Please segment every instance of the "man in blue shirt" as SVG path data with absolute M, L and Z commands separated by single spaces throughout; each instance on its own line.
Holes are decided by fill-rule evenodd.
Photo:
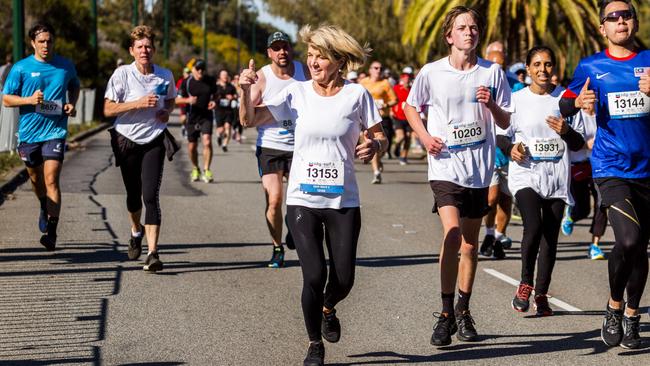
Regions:
M 650 129 L 650 51 L 638 51 L 634 44 L 634 37 L 639 28 L 636 12 L 630 0 L 606 0 L 601 3 L 600 15 L 601 23 L 600 30 L 608 42 L 607 50 L 581 60 L 575 71 L 573 80 L 560 102 L 560 108 L 564 116 L 574 115 L 580 108 L 589 109 L 595 107 L 598 127 L 591 158 L 593 174 L 602 206 L 609 208 L 609 219 L 615 235 L 616 243 L 609 257 L 608 265 L 610 288 L 610 297 L 601 331 L 602 340 L 609 346 L 619 345 L 625 348 L 636 348 L 640 347 L 639 324 L 640 320 L 639 305 L 648 276 L 648 264 L 647 251 L 650 234 L 648 223 L 650 219 Z M 627 304 L 623 301 L 627 290 Z
M 53 53 L 54 35 L 53 27 L 39 22 L 28 31 L 35 54 L 18 62 L 12 67 L 4 86 L 3 104 L 7 107 L 19 107 L 20 119 L 18 130 L 18 153 L 25 164 L 35 193 L 40 202 L 39 229 L 43 234 L 39 242 L 49 251 L 55 250 L 57 236 L 56 232 L 61 204 L 61 195 L 59 187 L 59 178 L 63 162 L 67 129 L 67 118 L 75 113 L 75 105 L 79 95 L 79 82 L 74 65 L 71 61 Z

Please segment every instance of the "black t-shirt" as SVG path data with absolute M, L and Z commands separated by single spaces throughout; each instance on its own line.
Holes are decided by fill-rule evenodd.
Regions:
M 227 99 L 225 95 L 232 95 L 235 100 L 237 97 L 237 92 L 235 87 L 232 84 L 228 83 L 224 86 L 219 85 L 221 84 L 216 84 L 216 97 L 218 108 L 220 112 L 232 112 L 233 110 L 231 106 L 231 99 Z
M 179 91 L 182 97 L 186 98 L 192 96 L 197 97 L 197 101 L 194 105 L 187 104 L 186 109 L 190 121 L 193 121 L 197 119 L 205 119 L 212 120 L 213 114 L 211 110 L 208 110 L 208 105 L 216 91 L 216 84 L 214 79 L 208 76 L 204 76 L 202 79 L 198 80 L 190 76 L 182 83 Z

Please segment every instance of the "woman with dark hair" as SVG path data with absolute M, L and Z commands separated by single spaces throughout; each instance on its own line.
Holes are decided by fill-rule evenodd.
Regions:
M 444 346 L 451 343 L 451 336 L 458 331 L 458 339 L 464 341 L 476 341 L 478 336 L 468 307 L 476 271 L 479 234 L 482 219 L 488 210 L 488 190 L 495 164 L 495 127 L 507 128 L 509 123 L 510 98 L 511 92 L 501 67 L 478 57 L 477 47 L 484 30 L 484 19 L 473 9 L 458 5 L 447 14 L 442 27 L 443 40 L 449 49 L 449 56 L 425 65 L 415 79 L 404 109 L 410 125 L 428 152 L 428 177 L 434 197 L 433 211 L 439 214 L 443 226 L 444 236 L 440 257 L 440 267 L 442 310 L 434 327 L 431 343 L 437 346 Z M 428 110 L 428 123 L 426 128 L 419 114 L 424 109 Z M 458 302 L 454 308 L 454 295 L 458 282 Z
M 520 312 L 528 312 L 531 293 L 535 290 L 534 302 L 537 316 L 551 316 L 553 312 L 548 303 L 547 295 L 556 258 L 559 231 L 565 205 L 574 204 L 570 192 L 570 163 L 569 150 L 578 151 L 586 144 L 581 134 L 585 132 L 581 121 L 576 121 L 573 128 L 561 117 L 558 104 L 564 90 L 551 82 L 556 60 L 554 53 L 549 47 L 541 46 L 529 50 L 526 60 L 526 69 L 533 81 L 531 85 L 513 94 L 514 112 L 511 117 L 511 124 L 506 132 L 498 137 L 499 145 L 512 159 L 509 165 L 508 187 L 516 199 L 522 217 L 524 229 L 521 244 L 521 256 L 522 260 L 521 281 L 512 303 L 513 309 Z M 537 261 L 537 278 L 533 280 Z
M 158 254 L 158 242 L 161 220 L 159 194 L 162 177 L 165 153 L 170 158 L 179 149 L 173 138 L 167 130 L 167 124 L 170 114 L 173 109 L 176 90 L 172 72 L 153 63 L 155 35 L 149 26 L 137 26 L 132 31 L 129 52 L 134 58 L 134 62 L 117 68 L 108 83 L 105 95 L 104 114 L 108 117 L 117 117 L 114 126 L 110 131 L 116 166 L 120 167 L 127 195 L 126 199 L 131 227 L 131 234 L 127 256 L 132 260 L 138 259 L 142 250 L 142 238 L 146 235 L 149 250 L 143 270 L 153 272 L 162 270 L 163 266 Z M 141 224 L 142 200 L 146 209 L 144 227 Z

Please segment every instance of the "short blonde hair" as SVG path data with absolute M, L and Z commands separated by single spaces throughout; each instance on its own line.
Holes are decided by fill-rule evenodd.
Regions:
M 139 40 L 144 39 L 149 39 L 154 47 L 155 49 L 155 34 L 151 27 L 144 25 L 141 25 L 134 27 L 130 35 L 130 46 L 133 47 L 134 43 Z
M 316 49 L 329 60 L 335 62 L 343 61 L 342 73 L 345 74 L 351 70 L 356 70 L 364 64 L 371 51 L 367 44 L 362 46 L 350 35 L 339 27 L 334 25 L 322 25 L 317 28 L 312 30 L 311 25 L 305 25 L 299 32 L 300 39 L 309 46 Z

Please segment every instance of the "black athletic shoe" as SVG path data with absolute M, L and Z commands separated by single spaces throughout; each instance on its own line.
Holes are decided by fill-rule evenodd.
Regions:
M 321 329 L 322 337 L 326 340 L 331 343 L 335 343 L 339 341 L 341 333 L 341 329 L 339 320 L 336 316 L 336 310 L 333 308 L 329 314 L 323 313 L 321 325 Z
M 224 153 L 228 152 L 228 149 L 227 145 L 224 145 L 223 144 L 222 149 Z
M 40 239 L 40 243 L 45 247 L 47 251 L 54 251 L 56 246 L 57 235 L 55 234 L 43 234 Z
M 635 349 L 640 347 L 641 343 L 641 339 L 639 334 L 640 324 L 640 320 L 641 316 L 637 315 L 632 317 L 624 316 L 622 321 L 623 337 L 620 343 L 620 346 L 627 349 Z
M 458 329 L 455 317 L 454 315 L 442 314 L 438 314 L 434 313 L 433 315 L 438 317 L 438 320 L 433 329 L 433 333 L 431 337 L 431 344 L 435 346 L 446 346 L 451 344 L 451 336 L 456 333 Z
M 273 252 L 272 257 L 270 261 L 267 266 L 270 268 L 282 268 L 284 265 L 284 250 L 282 246 L 274 246 L 273 248 Z
M 506 254 L 502 245 L 502 241 L 496 241 L 495 239 L 493 246 L 492 258 L 499 260 L 504 259 L 506 258 Z
M 478 341 L 478 335 L 476 330 L 474 326 L 475 323 L 469 311 L 464 311 L 466 312 L 456 314 L 458 331 L 457 336 L 456 334 L 458 340 L 469 342 Z
M 517 290 L 514 298 L 511 303 L 513 309 L 519 312 L 527 312 L 529 308 L 529 299 L 531 294 L 533 290 L 533 287 L 529 285 L 524 283 L 520 283 Z
M 551 316 L 553 315 L 553 311 L 549 304 L 547 295 L 541 294 L 539 295 L 535 295 L 534 300 L 534 305 L 536 312 L 536 316 L 540 317 Z
M 323 366 L 324 364 L 325 351 L 324 346 L 322 341 L 317 342 L 310 342 L 306 358 L 304 359 L 303 366 Z
M 48 217 L 48 215 L 45 209 L 40 209 L 39 214 L 39 218 L 38 223 L 39 231 L 44 234 L 47 233 Z
M 147 272 L 154 272 L 161 271 L 163 268 L 163 264 L 160 260 L 159 257 L 158 252 L 153 252 L 149 254 L 148 255 L 145 262 L 145 263 L 143 267 L 143 270 Z
M 480 248 L 480 254 L 486 257 L 488 257 L 492 256 L 495 239 L 494 235 L 486 235 Z
M 135 260 L 139 258 L 141 254 L 142 250 L 142 242 L 144 234 L 144 229 L 142 225 L 140 225 L 141 229 L 140 236 L 136 237 L 131 234 L 128 247 L 128 258 L 131 260 Z
M 609 346 L 616 346 L 620 344 L 623 338 L 623 309 L 616 310 L 611 308 L 608 303 L 606 310 L 606 313 L 601 330 L 601 337 L 604 343 Z M 638 333 L 638 327 L 637 330 Z

